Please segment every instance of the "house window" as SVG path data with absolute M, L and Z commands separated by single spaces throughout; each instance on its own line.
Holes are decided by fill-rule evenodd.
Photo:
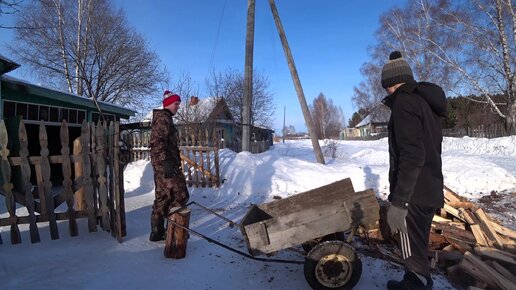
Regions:
M 21 116 L 23 120 L 34 121 L 41 121 L 54 123 L 58 123 L 65 120 L 70 124 L 74 124 L 81 123 L 86 117 L 86 111 L 84 110 L 69 109 L 45 105 L 31 104 L 9 101 L 3 101 L 4 114 L 4 118 L 8 118 L 16 116 Z

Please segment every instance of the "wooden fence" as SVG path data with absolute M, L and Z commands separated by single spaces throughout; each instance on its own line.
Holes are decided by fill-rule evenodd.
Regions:
M 29 224 L 30 238 L 33 244 L 41 241 L 38 224 L 48 223 L 51 239 L 60 239 L 57 221 L 64 220 L 68 221 L 68 231 L 71 237 L 79 234 L 77 219 L 87 218 L 89 232 L 97 231 L 97 225 L 121 241 L 126 234 L 123 180 L 119 159 L 119 122 L 88 124 L 85 120 L 82 124 L 80 137 L 73 142 L 73 154 L 70 154 L 69 131 L 66 122 L 62 123 L 60 130 L 61 155 L 49 156 L 48 139 L 46 127 L 42 124 L 39 125 L 39 143 L 41 150 L 39 156 L 28 156 L 28 147 L 29 141 L 23 120 L 20 121 L 18 135 L 20 148 L 18 156 L 11 156 L 8 147 L 8 134 L 3 120 L 0 120 L 0 145 L 2 188 L 0 194 L 5 196 L 5 203 L 9 217 L 0 219 L 0 227 L 10 226 L 10 239 L 12 244 L 21 243 L 19 224 Z M 56 182 L 57 187 L 52 185 L 51 176 L 62 174 L 62 186 Z M 51 165 L 61 165 L 61 172 L 51 172 Z M 32 167 L 34 168 L 36 185 L 31 184 Z M 62 212 L 56 209 L 66 201 L 66 209 Z M 18 180 L 11 175 L 14 171 L 20 171 Z M 23 216 L 19 214 L 24 206 L 28 214 Z M 16 203 L 23 207 L 17 209 Z M 0 245 L 3 239 L 0 235 Z
M 219 164 L 219 147 L 212 140 L 207 132 L 202 138 L 187 134 L 180 129 L 179 133 L 181 161 L 183 174 L 185 175 L 187 185 L 197 187 L 219 187 L 221 182 Z M 150 130 L 135 130 L 123 134 L 124 160 L 128 162 L 139 160 L 150 160 Z
M 443 135 L 449 137 L 462 137 L 466 136 L 478 138 L 495 138 L 507 136 L 509 135 L 506 129 L 504 124 L 497 123 L 499 124 L 481 125 L 477 127 L 457 128 L 447 129 L 443 129 Z

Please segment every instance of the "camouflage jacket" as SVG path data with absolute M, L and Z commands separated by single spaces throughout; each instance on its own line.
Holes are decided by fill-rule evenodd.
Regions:
M 154 109 L 153 114 L 152 129 L 150 138 L 151 154 L 151 162 L 153 166 L 162 166 L 162 162 L 165 160 L 171 160 L 173 165 L 177 167 L 181 167 L 179 144 L 178 132 L 172 120 L 173 115 L 168 109 Z

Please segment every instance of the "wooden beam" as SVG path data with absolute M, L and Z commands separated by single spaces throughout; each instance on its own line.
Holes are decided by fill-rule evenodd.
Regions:
M 492 226 L 490 226 L 492 223 L 488 218 L 484 211 L 483 210 L 479 208 L 474 212 L 476 217 L 477 217 L 480 225 L 483 230 L 485 235 L 487 238 L 490 245 L 496 246 L 500 248 L 502 248 L 504 244 L 503 240 L 500 238 Z

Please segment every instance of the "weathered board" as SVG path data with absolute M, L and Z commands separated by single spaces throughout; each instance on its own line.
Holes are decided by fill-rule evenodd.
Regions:
M 283 199 L 256 206 L 250 209 L 241 222 L 241 230 L 246 240 L 249 252 L 253 255 L 268 254 L 329 234 L 341 231 L 345 231 L 357 226 L 362 225 L 369 229 L 376 227 L 379 219 L 379 205 L 372 190 L 355 192 L 349 178 L 339 181 Z

